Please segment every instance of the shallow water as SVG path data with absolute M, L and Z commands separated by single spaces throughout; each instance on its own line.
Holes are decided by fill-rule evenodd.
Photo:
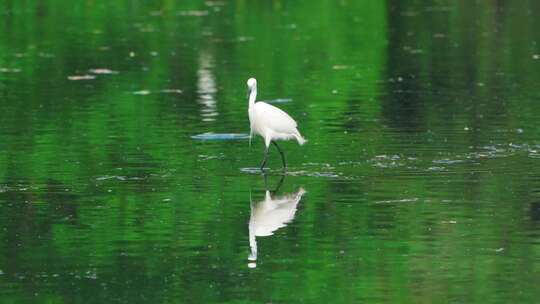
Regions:
M 535 2 L 522 3 L 431 1 L 368 2 L 334 1 L 286 2 L 198 1 L 135 3 L 130 1 L 62 3 L 8 1 L 0 6 L 0 120 L 0 303 L 186 303 L 238 302 L 375 303 L 537 303 L 540 296 L 537 286 L 540 270 L 540 60 L 539 5 Z M 292 142 L 282 143 L 290 167 L 284 177 L 278 152 L 271 149 L 269 169 L 264 176 L 258 169 L 264 146 L 258 137 L 250 144 L 245 81 L 252 76 L 259 80 L 259 99 L 271 102 L 290 113 L 309 142 L 301 147 Z

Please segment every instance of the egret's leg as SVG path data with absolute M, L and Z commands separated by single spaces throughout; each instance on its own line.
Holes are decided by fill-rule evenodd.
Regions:
M 278 150 L 281 156 L 282 161 L 284 170 L 286 170 L 287 167 L 284 153 L 275 141 L 272 141 L 272 142 Z
M 263 173 L 262 171 L 264 179 L 265 191 L 268 190 L 268 182 L 267 173 L 263 171 Z
M 283 174 L 280 179 L 280 180 L 277 185 L 274 191 L 274 194 L 278 192 L 282 185 L 285 178 L 285 174 Z
M 261 164 L 260 169 L 262 171 L 267 162 L 268 156 L 268 147 L 265 147 L 264 158 Z

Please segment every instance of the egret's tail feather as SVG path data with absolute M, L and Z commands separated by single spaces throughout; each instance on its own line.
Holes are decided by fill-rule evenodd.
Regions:
M 300 145 L 301 145 L 305 144 L 308 140 L 303 137 L 298 133 L 294 134 L 294 136 L 299 144 Z

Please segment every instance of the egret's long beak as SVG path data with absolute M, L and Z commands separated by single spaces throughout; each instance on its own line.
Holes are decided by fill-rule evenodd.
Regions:
M 247 91 L 247 95 L 246 98 L 249 98 L 251 91 L 252 90 L 248 87 Z

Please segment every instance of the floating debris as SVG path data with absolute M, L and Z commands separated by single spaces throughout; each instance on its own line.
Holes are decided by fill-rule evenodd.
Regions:
M 254 39 L 253 37 L 247 36 L 240 36 L 236 38 L 236 41 L 241 42 L 253 41 Z
M 174 94 L 182 94 L 183 92 L 182 90 L 176 89 L 164 89 L 160 91 L 161 93 Z
M 349 66 L 345 65 L 336 65 L 332 66 L 332 69 L 335 70 L 344 70 L 349 69 Z
M 76 75 L 68 76 L 67 79 L 70 80 L 74 81 L 85 80 L 92 80 L 96 78 L 97 77 L 93 75 L 89 75 L 88 74 L 84 75 Z
M 93 74 L 101 74 L 105 75 L 110 74 L 116 74 L 120 73 L 118 71 L 114 71 L 106 68 L 99 68 L 95 69 L 90 69 L 89 72 Z
M 208 11 L 204 10 L 189 10 L 187 11 L 181 11 L 177 12 L 177 15 L 180 16 L 192 16 L 197 17 L 206 16 L 210 13 Z
M 148 90 L 139 90 L 141 91 L 135 91 L 131 93 L 134 95 L 148 95 L 152 92 Z
M 17 73 L 21 72 L 21 69 L 15 68 L 0 68 L 0 72 L 3 73 Z
M 248 134 L 240 133 L 216 133 L 209 132 L 205 133 L 192 136 L 191 137 L 192 139 L 208 141 L 221 141 L 236 140 L 240 140 L 249 139 L 249 135 Z

